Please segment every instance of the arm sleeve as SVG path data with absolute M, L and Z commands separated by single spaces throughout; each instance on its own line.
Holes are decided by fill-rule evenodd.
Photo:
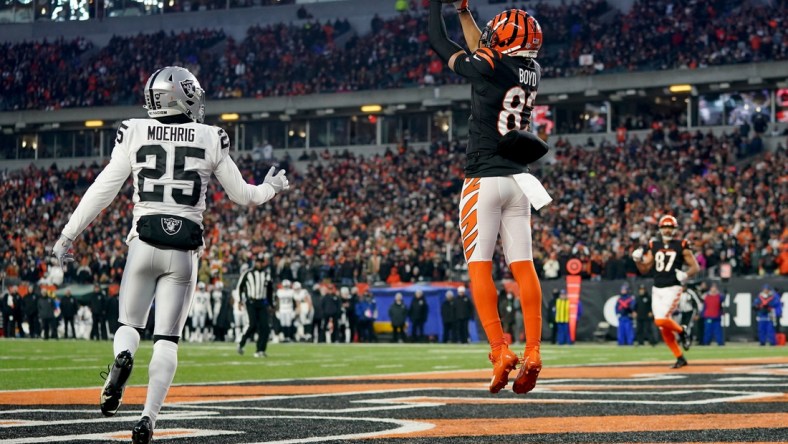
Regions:
M 442 3 L 436 0 L 431 0 L 430 5 L 428 28 L 429 41 L 432 48 L 436 53 L 444 62 L 448 62 L 452 55 L 464 49 L 450 39 L 449 40 L 442 14 Z
M 131 165 L 123 140 L 123 134 L 119 128 L 118 137 L 119 143 L 116 143 L 110 162 L 98 176 L 85 193 L 63 230 L 62 234 L 72 240 L 76 239 L 87 226 L 96 218 L 99 213 L 109 205 L 118 193 L 128 177 L 131 173 Z
M 500 60 L 501 56 L 499 52 L 486 48 L 480 48 L 471 55 L 458 57 L 455 61 L 453 70 L 458 74 L 463 77 L 471 79 L 477 79 L 493 77 L 495 70 L 496 63 Z
M 227 193 L 228 197 L 234 202 L 241 205 L 246 205 L 250 204 L 259 205 L 273 198 L 276 194 L 274 188 L 269 184 L 264 184 L 259 186 L 248 184 L 244 179 L 237 166 L 228 154 L 218 164 L 214 172 L 215 175 Z
M 247 288 L 246 283 L 246 279 L 249 273 L 246 270 L 242 275 L 237 284 L 236 289 L 238 292 L 239 298 L 239 302 L 245 301 L 246 297 Z

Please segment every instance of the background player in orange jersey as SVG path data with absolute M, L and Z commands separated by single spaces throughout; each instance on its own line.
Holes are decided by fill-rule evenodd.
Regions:
M 530 207 L 540 208 L 552 200 L 536 178 L 524 172 L 526 164 L 546 153 L 546 145 L 527 132 L 530 126 L 530 118 L 541 75 L 541 69 L 535 58 L 542 43 L 542 32 L 538 22 L 524 11 L 514 9 L 505 11 L 490 20 L 483 30 L 479 29 L 469 11 L 467 1 L 455 2 L 469 53 L 448 38 L 442 15 L 442 1 L 432 0 L 430 5 L 429 26 L 430 42 L 434 50 L 452 70 L 468 80 L 472 86 L 472 110 L 469 122 L 469 139 L 466 158 L 465 179 L 460 202 L 460 224 L 465 258 L 468 263 L 471 291 L 475 306 L 491 347 L 489 358 L 493 365 L 493 375 L 488 389 L 494 394 L 507 385 L 509 374 L 518 365 L 518 357 L 505 342 L 497 305 L 497 292 L 492 275 L 492 258 L 499 233 L 506 260 L 519 287 L 526 333 L 526 345 L 520 371 L 513 385 L 515 393 L 527 393 L 533 389 L 542 366 L 540 351 L 542 322 L 541 315 L 541 288 L 533 263 Z

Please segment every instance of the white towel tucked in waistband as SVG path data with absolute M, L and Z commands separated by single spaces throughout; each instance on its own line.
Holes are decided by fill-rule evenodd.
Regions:
M 529 173 L 521 173 L 513 175 L 513 177 L 520 188 L 528 199 L 535 210 L 538 210 L 551 202 L 552 198 L 538 179 Z

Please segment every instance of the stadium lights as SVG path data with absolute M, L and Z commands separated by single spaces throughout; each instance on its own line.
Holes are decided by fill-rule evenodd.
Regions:
M 225 113 L 220 115 L 220 119 L 224 121 L 234 121 L 239 120 L 239 114 L 237 113 Z
M 85 127 L 92 128 L 100 127 L 104 125 L 104 122 L 101 120 L 89 120 L 85 121 Z
M 382 111 L 382 106 L 380 105 L 363 105 L 365 106 L 361 106 L 361 112 L 368 113 L 377 113 Z
M 675 85 L 670 85 L 668 90 L 672 93 L 687 93 L 692 92 L 692 85 L 686 84 L 679 84 Z

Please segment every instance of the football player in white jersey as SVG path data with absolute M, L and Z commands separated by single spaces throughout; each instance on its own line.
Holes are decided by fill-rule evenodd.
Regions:
M 311 297 L 306 289 L 302 288 L 301 283 L 296 281 L 292 286 L 295 294 L 296 310 L 296 330 L 295 339 L 300 342 L 304 341 L 307 342 L 312 342 L 312 327 L 314 315 L 314 310 Z
M 284 279 L 282 282 L 282 287 L 276 291 L 276 298 L 277 308 L 276 315 L 280 322 L 281 330 L 281 335 L 280 340 L 288 342 L 295 340 L 294 334 L 295 332 L 293 326 L 295 318 L 295 293 L 292 287 L 291 281 Z
M 244 302 L 242 301 L 238 290 L 233 290 L 232 293 L 233 319 L 233 325 L 234 341 L 240 344 L 241 340 L 249 325 L 249 317 Z
M 122 279 L 119 297 L 121 326 L 114 337 L 114 361 L 109 369 L 100 399 L 102 414 L 112 417 L 118 410 L 152 302 L 156 304 L 153 354 L 149 365 L 149 381 L 146 400 L 141 418 L 132 429 L 132 443 L 147 443 L 151 441 L 157 417 L 176 371 L 178 343 L 194 293 L 198 269 L 198 259 L 203 246 L 203 213 L 206 207 L 206 191 L 211 175 L 215 175 L 231 200 L 241 205 L 259 205 L 271 199 L 279 192 L 290 187 L 283 169 L 275 175 L 273 167 L 260 185 L 247 184 L 229 153 L 230 140 L 223 129 L 203 124 L 205 93 L 195 76 L 182 67 L 166 67 L 153 72 L 143 89 L 149 118 L 124 120 L 120 125 L 110 161 L 83 196 L 53 249 L 53 254 L 63 265 L 74 258 L 69 252 L 73 242 L 101 211 L 111 203 L 130 175 L 133 179 L 133 222 L 127 238 L 128 258 Z
M 209 319 L 214 319 L 212 312 L 211 296 L 207 290 L 205 282 L 199 282 L 193 300 L 191 308 L 192 331 L 191 342 L 203 342 L 206 338 L 205 332 L 206 322 Z

